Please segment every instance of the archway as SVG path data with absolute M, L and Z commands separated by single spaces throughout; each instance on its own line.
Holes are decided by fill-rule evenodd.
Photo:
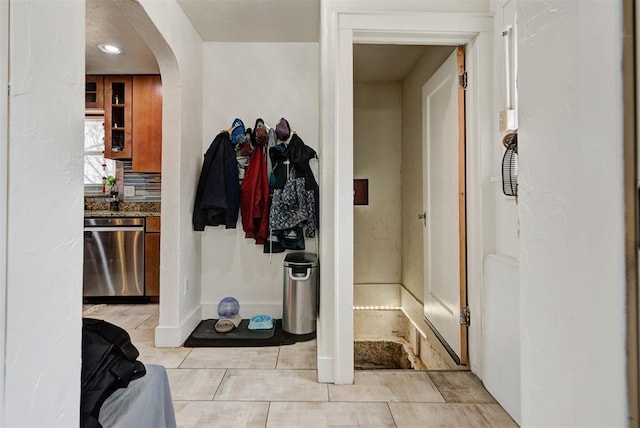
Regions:
M 160 70 L 163 88 L 163 116 L 162 169 L 161 212 L 162 232 L 161 236 L 160 301 L 160 324 L 176 329 L 179 324 L 180 303 L 179 280 L 181 267 L 179 257 L 182 238 L 180 228 L 166 226 L 178 224 L 180 217 L 180 207 L 175 201 L 180 198 L 181 185 L 181 120 L 183 113 L 181 106 L 182 96 L 182 84 L 178 59 L 167 41 L 141 3 L 136 0 L 113 0 L 147 44 L 155 56 Z M 179 337 L 170 341 L 158 338 L 156 333 L 156 346 L 178 346 L 182 343 Z

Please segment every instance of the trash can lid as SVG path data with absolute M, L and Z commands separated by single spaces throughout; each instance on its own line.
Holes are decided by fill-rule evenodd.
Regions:
M 287 254 L 284 260 L 284 266 L 300 266 L 313 267 L 318 266 L 318 258 L 316 254 L 313 253 L 297 252 Z

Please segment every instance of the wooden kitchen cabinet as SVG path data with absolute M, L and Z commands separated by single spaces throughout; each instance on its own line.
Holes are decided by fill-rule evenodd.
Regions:
M 141 173 L 161 173 L 162 133 L 162 90 L 161 79 L 159 75 L 134 75 L 132 76 L 104 76 L 105 143 L 105 157 L 113 159 L 132 159 L 132 172 Z
M 159 299 L 160 291 L 160 216 L 156 217 L 147 217 L 145 229 L 145 296 L 151 297 L 152 302 Z
M 160 75 L 135 75 L 133 79 L 133 139 L 132 172 L 157 173 L 161 172 L 162 132 L 162 87 Z
M 104 106 L 104 89 L 103 85 L 105 77 L 97 75 L 85 75 L 85 110 L 92 114 L 99 111 L 102 113 Z
M 113 159 L 130 159 L 132 155 L 132 132 L 133 128 L 132 109 L 132 76 L 104 76 L 105 128 L 105 157 Z

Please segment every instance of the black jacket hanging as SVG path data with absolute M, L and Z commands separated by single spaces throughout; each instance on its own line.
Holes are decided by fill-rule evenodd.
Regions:
M 317 157 L 316 151 L 312 148 L 306 145 L 300 137 L 294 132 L 288 145 L 289 159 L 296 169 L 298 177 L 304 177 L 305 181 L 305 190 L 313 192 L 315 203 L 315 220 L 315 228 L 318 229 L 319 209 L 319 187 L 310 166 L 310 160 Z
M 283 144 L 271 148 L 269 152 L 272 160 L 273 166 L 271 181 L 273 191 L 270 215 L 270 230 L 286 230 L 298 225 L 306 225 L 306 237 L 313 237 L 318 226 L 319 210 L 319 188 L 309 164 L 310 160 L 316 157 L 315 150 L 305 145 L 301 138 L 295 132 L 286 148 Z
M 224 225 L 227 229 L 236 227 L 239 212 L 240 190 L 236 157 L 228 131 L 223 131 L 216 136 L 204 156 L 204 161 L 197 189 L 193 214 L 193 230 L 202 232 L 206 226 L 213 226 Z

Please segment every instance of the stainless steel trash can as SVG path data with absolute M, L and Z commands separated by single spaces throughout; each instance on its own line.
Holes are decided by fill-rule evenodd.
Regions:
M 294 334 L 307 334 L 315 332 L 318 307 L 319 277 L 318 260 L 317 255 L 312 253 L 289 253 L 284 260 L 283 317 L 282 321 L 283 331 Z

